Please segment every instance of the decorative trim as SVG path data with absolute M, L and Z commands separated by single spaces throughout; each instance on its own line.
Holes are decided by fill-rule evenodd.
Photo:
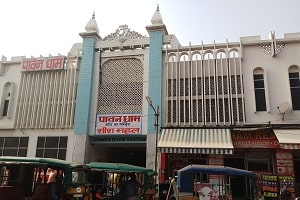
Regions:
M 0 76 L 4 75 L 5 72 L 8 71 L 9 67 L 9 65 L 17 65 L 21 63 L 21 61 L 0 61 Z
M 101 66 L 107 62 L 107 61 L 114 60 L 130 59 L 137 59 L 141 61 L 143 64 L 144 60 L 144 55 L 142 54 L 138 54 L 140 55 L 133 55 L 135 56 L 130 55 L 126 56 L 120 56 L 108 57 L 101 60 Z
M 0 76 L 4 75 L 4 74 L 8 69 L 9 68 L 8 65 L 3 64 L 5 63 L 1 63 L 0 70 Z
M 261 45 L 262 50 L 265 54 L 270 55 L 272 55 L 272 45 L 270 44 L 266 45 Z M 278 45 L 277 43 L 275 50 L 274 48 L 275 54 L 276 55 L 280 53 L 284 50 L 285 46 L 285 43 L 279 43 Z
M 142 38 L 146 38 L 146 36 L 144 36 L 137 32 L 133 31 L 131 31 L 128 27 L 128 25 L 124 24 L 125 25 L 120 25 L 118 29 L 113 33 L 110 34 L 103 39 L 104 41 L 108 41 L 117 40 L 122 43 L 126 40 L 129 39 Z

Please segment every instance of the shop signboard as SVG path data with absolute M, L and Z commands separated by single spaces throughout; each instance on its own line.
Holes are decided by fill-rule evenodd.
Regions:
M 278 141 L 275 135 L 272 131 L 233 131 L 232 134 L 232 140 L 234 148 L 280 148 L 279 142 Z
M 96 117 L 96 124 L 95 135 L 115 135 L 134 134 L 141 134 L 142 132 L 142 114 L 140 113 L 123 113 L 121 114 L 97 114 Z
M 47 57 L 33 58 L 29 58 L 23 59 L 22 64 L 22 71 L 34 71 L 53 70 L 59 70 L 64 69 L 65 61 L 65 57 L 63 56 L 55 56 L 51 57 Z

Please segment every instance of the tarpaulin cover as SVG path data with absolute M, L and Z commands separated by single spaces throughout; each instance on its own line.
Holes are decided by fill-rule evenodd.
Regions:
M 193 173 L 213 174 L 219 175 L 236 176 L 254 176 L 253 172 L 236 168 L 229 167 L 225 166 L 213 165 L 203 165 L 191 164 L 179 170 L 178 171 L 178 185 L 181 191 L 182 191 L 186 190 L 185 186 L 192 184 L 193 177 Z

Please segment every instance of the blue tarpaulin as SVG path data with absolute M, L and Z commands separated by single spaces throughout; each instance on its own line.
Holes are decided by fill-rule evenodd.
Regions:
M 214 174 L 218 175 L 237 176 L 254 176 L 253 172 L 236 168 L 229 167 L 225 166 L 213 165 L 203 165 L 191 164 L 179 170 L 178 171 L 178 185 L 181 191 L 187 191 L 187 187 L 192 185 L 193 183 L 193 173 Z

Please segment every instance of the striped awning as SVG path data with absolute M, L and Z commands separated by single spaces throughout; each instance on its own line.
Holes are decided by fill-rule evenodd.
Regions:
M 274 132 L 279 142 L 281 150 L 282 149 L 299 149 L 300 151 L 300 129 L 273 129 Z
M 159 151 L 163 153 L 189 153 L 210 154 L 233 154 L 233 146 L 232 141 L 231 134 L 229 129 L 163 129 L 157 146 Z

